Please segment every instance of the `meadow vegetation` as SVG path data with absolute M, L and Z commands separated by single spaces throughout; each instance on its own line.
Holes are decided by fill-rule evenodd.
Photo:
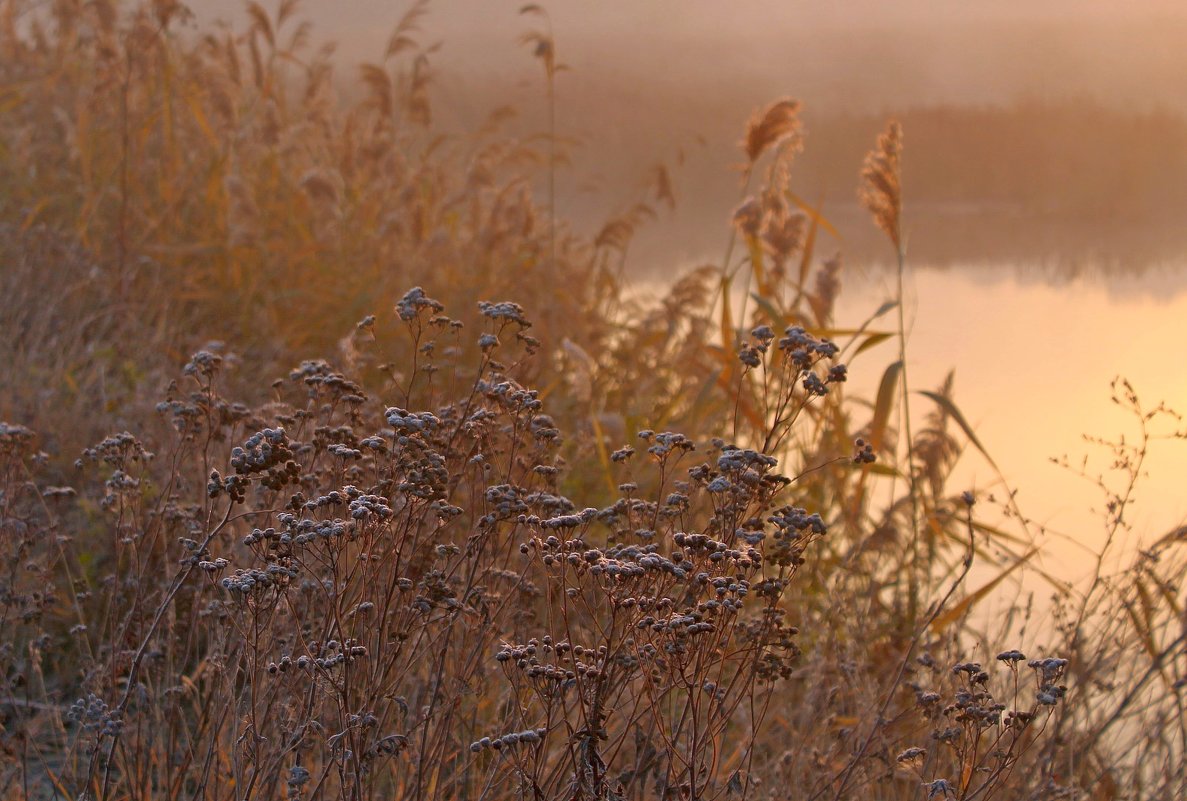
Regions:
M 904 130 L 890 123 L 853 175 L 898 267 L 901 291 L 854 329 L 833 320 L 844 268 L 815 246 L 829 219 L 792 191 L 793 165 L 803 144 L 800 104 L 776 99 L 741 127 L 742 191 L 733 220 L 722 220 L 723 262 L 676 278 L 657 300 L 640 299 L 625 280 L 631 236 L 672 196 L 670 175 L 658 168 L 640 200 L 585 239 L 555 213 L 555 184 L 566 146 L 552 129 L 523 140 L 502 133 L 503 110 L 467 136 L 442 136 L 432 126 L 432 49 L 420 43 L 424 2 L 412 5 L 379 58 L 347 76 L 357 100 L 339 98 L 332 60 L 289 0 L 270 10 L 249 2 L 245 29 L 194 30 L 181 4 L 9 0 L 0 6 L 0 612 L 0 798 L 429 799 L 1179 799 L 1187 788 L 1182 531 L 1169 533 L 1124 562 L 1116 559 L 1148 448 L 1183 427 L 1171 409 L 1147 406 L 1121 381 L 1114 400 L 1133 414 L 1137 436 L 1101 442 L 1108 466 L 1068 465 L 1102 487 L 1108 543 L 1088 584 L 1070 587 L 1028 566 L 1037 546 L 1007 486 L 977 496 L 948 480 L 964 450 L 993 464 L 956 405 L 952 384 L 911 391 L 901 300 Z M 524 7 L 525 43 L 542 68 L 541 104 L 557 102 L 559 61 L 545 10 Z M 881 376 L 874 397 L 846 393 L 847 377 L 860 369 Z M 1051 603 L 1005 594 L 1023 574 Z

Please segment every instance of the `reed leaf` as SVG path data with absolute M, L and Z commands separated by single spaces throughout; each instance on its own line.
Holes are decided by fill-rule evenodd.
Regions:
M 886 432 L 893 408 L 897 385 L 903 366 L 901 361 L 895 361 L 887 367 L 882 376 L 876 396 L 873 417 L 870 426 L 870 439 L 875 451 L 883 451 Z
M 919 390 L 916 394 L 921 394 L 936 403 L 948 415 L 956 422 L 969 440 L 977 449 L 994 469 L 998 470 L 997 465 L 979 439 L 961 411 L 949 397 L 933 391 L 925 390 Z
M 976 590 L 963 598 L 951 608 L 937 616 L 930 626 L 931 630 L 936 633 L 941 633 L 972 610 L 974 606 L 986 597 L 1007 578 L 1017 570 L 1028 562 L 1040 551 L 1036 546 L 1029 551 Z

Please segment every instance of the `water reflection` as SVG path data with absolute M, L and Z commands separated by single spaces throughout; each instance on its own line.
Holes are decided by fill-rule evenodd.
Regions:
M 1081 277 L 1054 284 L 1041 279 L 1041 269 L 1019 270 L 1010 265 L 982 265 L 944 270 L 918 269 L 911 276 L 907 307 L 912 321 L 908 350 L 914 388 L 936 387 L 951 368 L 956 370 L 956 400 L 1011 484 L 1024 514 L 1094 551 L 1103 543 L 1099 492 L 1082 479 L 1050 463 L 1050 458 L 1066 454 L 1077 462 L 1087 452 L 1092 471 L 1108 467 L 1108 454 L 1084 442 L 1084 434 L 1109 438 L 1136 433 L 1132 419 L 1110 402 L 1110 383 L 1116 375 L 1128 378 L 1149 408 L 1161 401 L 1187 411 L 1187 373 L 1181 366 L 1187 309 L 1187 269 L 1154 271 L 1140 277 L 1108 276 Z M 1156 537 L 1185 522 L 1187 510 L 1182 484 L 1187 442 L 1158 442 L 1146 464 L 1149 477 L 1142 482 L 1130 518 L 1136 532 Z M 840 325 L 859 321 L 891 294 L 888 274 L 850 272 L 838 313 Z M 1047 536 L 1043 567 L 1068 580 L 1081 576 L 1089 564 L 1085 551 L 1056 536 Z M 995 483 L 995 472 L 970 449 L 957 467 L 953 485 L 986 488 Z M 852 365 L 853 390 L 872 392 L 882 369 L 874 362 Z
M 911 268 L 907 281 L 908 357 L 912 389 L 938 389 L 950 371 L 955 371 L 954 399 L 1009 484 L 1003 487 L 994 468 L 970 446 L 963 454 L 947 487 L 954 492 L 967 488 L 995 496 L 1000 503 L 984 503 L 976 510 L 983 520 L 1021 534 L 1021 529 L 999 511 L 1009 490 L 1016 491 L 1017 504 L 1043 549 L 1033 564 L 1063 581 L 1077 582 L 1089 575 L 1105 539 L 1104 497 L 1097 487 L 1051 460 L 1063 457 L 1076 466 L 1088 455 L 1087 471 L 1116 486 L 1122 475 L 1110 468 L 1110 454 L 1084 437 L 1134 440 L 1137 431 L 1133 416 L 1110 401 L 1113 379 L 1127 377 L 1148 409 L 1161 403 L 1187 414 L 1187 371 L 1181 367 L 1187 330 L 1187 261 L 1127 276 L 1095 266 L 1073 277 L 1048 264 L 983 263 Z M 1110 551 L 1124 562 L 1140 547 L 1187 522 L 1187 498 L 1181 482 L 1187 462 L 1187 440 L 1155 441 L 1128 515 L 1134 536 L 1123 536 Z M 847 267 L 834 317 L 837 329 L 860 327 L 894 292 L 892 271 L 877 265 L 865 268 Z M 852 397 L 872 398 L 887 364 L 898 357 L 892 341 L 868 351 L 851 363 L 846 391 Z M 662 278 L 635 282 L 635 290 L 643 296 L 660 297 L 666 284 Z M 911 408 L 918 429 L 931 408 L 921 396 Z M 1163 425 L 1156 430 L 1169 434 L 1174 427 Z

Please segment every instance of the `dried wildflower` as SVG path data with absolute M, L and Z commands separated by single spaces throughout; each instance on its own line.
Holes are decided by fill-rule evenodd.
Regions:
M 83 451 L 82 457 L 76 465 L 80 467 L 83 460 L 94 463 L 99 462 L 115 467 L 127 470 L 131 464 L 147 462 L 153 460 L 153 454 L 145 449 L 141 441 L 129 432 L 125 431 L 118 434 L 110 435 L 94 446 Z
M 0 447 L 7 449 L 14 449 L 19 446 L 25 446 L 32 442 L 35 437 L 34 431 L 22 425 L 5 422 L 0 422 Z
M 758 342 L 760 349 L 764 351 L 775 338 L 775 332 L 767 325 L 760 325 L 750 331 L 750 336 Z
M 717 468 L 725 472 L 740 473 L 749 470 L 764 472 L 776 466 L 779 462 L 774 457 L 749 449 L 743 449 L 726 446 L 717 460 Z
M 956 793 L 955 789 L 948 780 L 942 779 L 938 779 L 933 781 L 923 783 L 923 787 L 927 789 L 928 793 L 927 797 L 930 799 L 936 796 L 949 797 L 955 797 Z
M 304 767 L 300 765 L 295 765 L 290 768 L 287 784 L 291 787 L 299 788 L 308 782 L 311 777 L 310 772 Z
M 762 360 L 760 353 L 757 347 L 751 346 L 743 346 L 739 349 L 738 356 L 739 360 L 746 368 L 755 369 L 761 366 Z
M 807 531 L 813 534 L 822 535 L 827 531 L 827 527 L 818 513 L 809 514 L 806 510 L 796 507 L 784 507 L 767 520 L 777 527 L 776 536 L 794 536 L 794 532 L 800 532 Z
M 1054 681 L 1061 677 L 1068 663 L 1066 659 L 1058 658 L 1045 658 L 1043 659 L 1033 659 L 1028 662 L 1028 667 L 1034 669 L 1041 679 L 1042 683 L 1049 683 Z
M 896 761 L 900 763 L 915 761 L 925 756 L 927 752 L 926 749 L 918 747 L 912 747 L 903 751 L 896 756 Z
M 719 476 L 711 481 L 706 488 L 710 493 L 723 493 L 729 491 L 732 486 L 728 479 Z
M 802 385 L 805 391 L 811 396 L 823 396 L 829 393 L 829 389 L 825 382 L 814 372 L 810 372 L 803 376 Z
M 66 714 L 67 719 L 73 722 L 79 723 L 89 730 L 101 730 L 111 719 L 111 711 L 107 703 L 94 693 L 89 693 L 86 698 L 80 698 L 74 701 Z
M 416 319 L 423 309 L 433 313 L 438 313 L 444 310 L 444 305 L 438 301 L 428 297 L 421 287 L 415 287 L 407 291 L 396 305 L 397 314 L 401 320 L 407 322 Z
M 658 459 L 663 459 L 674 452 L 681 453 L 695 450 L 695 444 L 684 435 L 676 432 L 664 432 L 653 435 L 654 443 L 647 451 Z M 641 438 L 644 432 L 640 432 Z
M 531 322 L 527 320 L 520 305 L 509 301 L 494 303 L 487 301 L 480 301 L 478 305 L 482 315 L 491 319 L 502 322 L 514 322 L 524 328 L 531 327 Z
M 223 361 L 221 356 L 206 350 L 200 350 L 192 355 L 190 360 L 183 369 L 184 374 L 190 376 L 200 376 L 208 379 L 212 377 Z
M 934 706 L 942 700 L 941 694 L 930 691 L 917 692 L 916 703 L 923 707 L 929 707 Z
M 625 446 L 614 451 L 611 455 L 611 461 L 616 463 L 625 461 L 635 454 L 635 449 L 630 446 Z
M 1036 701 L 1042 705 L 1053 706 L 1063 699 L 1066 694 L 1066 687 L 1059 685 L 1045 685 L 1036 692 Z

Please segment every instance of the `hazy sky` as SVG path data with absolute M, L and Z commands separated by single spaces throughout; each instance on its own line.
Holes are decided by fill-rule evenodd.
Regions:
M 692 92 L 744 84 L 763 97 L 778 87 L 819 107 L 889 105 L 914 102 L 1007 101 L 1021 94 L 1058 96 L 1090 94 L 1123 106 L 1169 105 L 1187 109 L 1187 3 L 1182 0 L 994 0 L 990 3 L 955 0 L 846 0 L 842 2 L 678 0 L 591 1 L 556 0 L 543 4 L 551 14 L 560 57 L 574 68 L 575 82 L 596 82 L 600 77 L 630 75 L 632 80 L 675 85 Z M 443 42 L 436 64 L 444 77 L 512 80 L 529 73 L 532 65 L 515 41 L 534 22 L 517 14 L 522 0 L 439 0 L 430 4 L 422 34 L 426 42 Z M 410 3 L 388 0 L 308 0 L 301 7 L 320 37 L 338 41 L 342 66 L 378 58 L 390 32 Z M 240 0 L 199 0 L 191 4 L 201 19 L 243 18 Z
M 776 98 L 790 95 L 804 102 L 809 137 L 807 159 L 818 146 L 811 139 L 813 116 L 842 110 L 887 115 L 911 106 L 938 104 L 1008 104 L 1021 98 L 1053 100 L 1087 96 L 1122 109 L 1169 108 L 1187 115 L 1187 0 L 819 0 L 546 0 L 560 60 L 571 68 L 557 79 L 557 132 L 581 142 L 559 184 L 561 213 L 584 231 L 600 225 L 610 213 L 637 197 L 639 178 L 655 163 L 685 152 L 689 158 L 676 181 L 682 215 L 714 224 L 683 225 L 678 236 L 660 221 L 636 244 L 635 255 L 649 255 L 650 240 L 666 254 L 679 242 L 681 262 L 698 259 L 736 201 L 736 142 L 750 113 Z M 504 104 L 518 109 L 515 135 L 544 131 L 546 114 L 540 65 L 518 40 L 542 20 L 518 13 L 525 0 L 433 0 L 420 24 L 419 41 L 442 46 L 431 56 L 434 73 L 431 95 L 435 129 L 458 133 L 474 130 L 489 112 Z M 306 0 L 299 15 L 314 23 L 314 41 L 335 41 L 339 85 L 347 92 L 358 89 L 356 66 L 381 60 L 389 36 L 411 3 L 394 0 Z M 191 0 L 201 26 L 223 17 L 241 28 L 245 17 L 242 0 Z M 843 183 L 827 186 L 829 198 L 852 204 L 861 153 L 855 153 Z M 276 0 L 260 0 L 265 9 L 275 10 Z M 913 151 L 916 164 L 929 154 Z

